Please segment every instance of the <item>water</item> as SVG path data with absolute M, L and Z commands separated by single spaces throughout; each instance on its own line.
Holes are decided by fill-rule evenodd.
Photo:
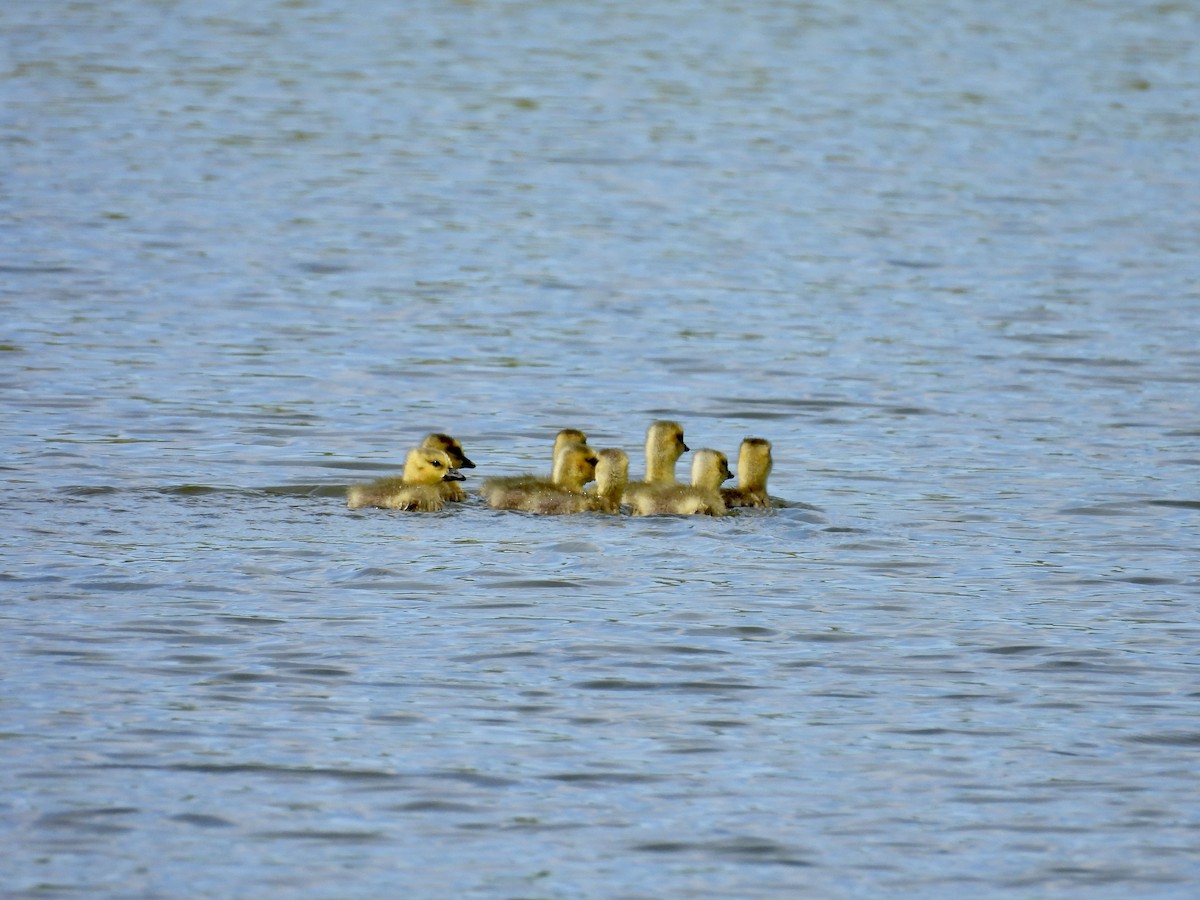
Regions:
M 17 2 L 0 10 L 0 270 L 3 499 L 0 885 L 7 896 L 612 897 L 713 896 L 1192 896 L 1200 873 L 1197 415 L 1200 205 L 1197 13 L 1192 5 L 1098 2 L 878 4 L 523 2 Z M 426 430 L 454 432 L 485 475 L 546 469 L 553 432 L 569 425 L 640 460 L 645 425 L 660 416 L 682 420 L 689 444 L 733 451 L 749 433 L 774 441 L 776 510 L 719 519 L 537 518 L 467 506 L 425 516 L 343 508 L 344 485 L 391 472 Z

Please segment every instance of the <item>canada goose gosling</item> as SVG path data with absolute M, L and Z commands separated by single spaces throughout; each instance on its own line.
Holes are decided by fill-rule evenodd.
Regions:
M 454 469 L 475 468 L 475 464 L 466 456 L 459 441 L 450 435 L 442 433 L 431 433 L 426 435 L 420 447 L 441 450 L 449 456 Z M 456 502 L 464 501 L 467 495 L 458 480 L 442 482 L 440 488 L 442 498 L 447 501 Z
M 670 484 L 676 482 L 675 469 L 679 457 L 690 449 L 684 441 L 682 427 L 678 422 L 662 420 L 652 423 L 648 430 L 645 448 L 646 458 L 646 481 L 652 483 Z
M 487 479 L 480 490 L 489 506 L 495 509 L 520 510 L 543 513 L 543 507 L 550 501 L 557 501 L 560 495 L 581 495 L 585 484 L 594 478 L 598 459 L 593 450 L 584 443 L 570 443 L 561 448 L 556 457 L 551 479 L 547 480 L 531 476 L 522 476 Z
M 590 496 L 591 508 L 597 511 L 611 513 L 618 513 L 628 478 L 629 459 L 627 454 L 619 449 L 607 448 L 599 451 L 597 455 L 598 460 L 595 472 L 595 484 Z
M 441 450 L 425 448 L 413 448 L 407 455 L 402 476 L 381 479 L 369 484 L 351 486 L 347 493 L 347 507 L 354 509 L 368 507 L 422 511 L 436 511 L 441 509 L 444 501 L 439 488 L 443 481 L 461 480 L 463 476 L 455 470 L 448 454 Z
M 689 449 L 683 439 L 683 428 L 675 421 L 661 420 L 653 423 L 648 427 L 645 447 L 646 471 L 644 480 L 627 484 L 624 494 L 624 502 L 631 503 L 637 494 L 660 487 L 676 484 L 675 469 L 679 457 Z
M 773 466 L 770 441 L 762 438 L 748 437 L 741 442 L 737 464 L 738 486 L 722 489 L 722 497 L 728 507 L 770 507 L 771 503 L 767 491 L 767 480 Z
M 702 449 L 695 452 L 692 467 L 692 483 L 688 485 L 667 485 L 651 486 L 644 490 L 636 492 L 629 501 L 634 515 L 657 515 L 674 514 L 679 515 L 702 514 L 721 516 L 726 513 L 726 507 L 721 497 L 720 488 L 722 483 L 732 477 L 725 454 L 711 449 Z
M 512 488 L 546 481 L 540 476 L 529 474 L 512 476 L 496 476 L 485 480 L 481 486 L 479 493 L 487 502 L 492 503 L 492 495 L 498 496 Z M 559 431 L 556 435 L 553 447 L 551 481 L 554 481 L 554 467 L 562 449 L 573 443 L 586 444 L 586 435 L 578 429 L 568 428 Z
M 517 508 L 529 512 L 550 515 L 555 515 L 594 512 L 619 513 L 622 490 L 627 476 L 628 458 L 622 450 L 608 449 L 595 454 L 595 484 L 593 488 L 581 493 L 564 490 L 559 485 L 549 489 L 526 493 Z

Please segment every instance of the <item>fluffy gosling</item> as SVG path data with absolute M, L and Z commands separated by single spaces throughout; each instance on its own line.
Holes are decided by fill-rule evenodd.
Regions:
M 662 420 L 652 423 L 648 429 L 645 447 L 646 465 L 646 472 L 644 481 L 627 483 L 623 502 L 632 504 L 638 494 L 661 487 L 676 484 L 675 469 L 679 457 L 690 449 L 683 440 L 683 427 L 678 422 Z
M 590 512 L 618 513 L 623 490 L 627 477 L 628 457 L 622 450 L 606 449 L 596 453 L 595 484 L 581 494 L 563 490 L 547 490 L 528 495 L 521 508 L 526 511 L 550 515 L 572 514 Z
M 450 456 L 445 451 L 421 447 L 410 450 L 407 456 L 402 476 L 385 478 L 368 484 L 350 486 L 347 495 L 347 506 L 353 509 L 369 507 L 418 511 L 436 511 L 442 509 L 444 502 L 440 487 L 444 481 L 462 480 L 463 476 L 454 469 Z
M 584 485 L 595 477 L 598 458 L 594 451 L 584 443 L 569 443 L 562 447 L 557 454 L 553 471 L 550 480 L 529 476 L 487 479 L 479 492 L 491 508 L 535 512 L 555 512 L 555 505 L 565 505 L 571 502 L 563 499 L 564 495 L 582 497 Z
M 661 485 L 636 492 L 630 503 L 633 515 L 683 515 L 704 514 L 722 517 L 726 512 L 726 506 L 721 496 L 720 489 L 722 483 L 732 477 L 725 454 L 711 449 L 696 450 L 693 460 L 691 485 Z
M 629 457 L 623 450 L 612 448 L 599 450 L 595 476 L 595 483 L 589 494 L 592 510 L 614 514 L 620 512 L 620 506 L 628 480 Z
M 738 483 L 736 487 L 723 488 L 721 494 L 727 507 L 771 507 L 771 502 L 767 492 L 767 480 L 773 466 L 770 441 L 762 438 L 747 437 L 742 441 L 739 451 L 737 467 Z
M 540 476 L 529 474 L 512 476 L 496 476 L 485 480 L 479 491 L 480 496 L 490 503 L 493 495 L 500 497 L 510 490 L 523 488 L 547 481 Z M 550 481 L 554 481 L 555 477 L 554 473 L 560 453 L 567 446 L 578 443 L 586 446 L 586 435 L 578 429 L 567 428 L 561 430 L 556 434 L 552 454 L 552 467 Z
M 475 464 L 466 456 L 459 441 L 452 436 L 442 433 L 429 433 L 424 439 L 420 446 L 424 448 L 441 450 L 448 455 L 454 469 L 475 468 Z M 443 481 L 440 486 L 441 495 L 444 500 L 454 502 L 461 502 L 467 498 L 467 494 L 457 479 L 453 481 Z

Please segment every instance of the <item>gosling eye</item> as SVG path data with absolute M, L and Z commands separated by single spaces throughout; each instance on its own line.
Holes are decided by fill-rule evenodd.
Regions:
M 432 466 L 436 468 L 442 468 L 442 463 L 440 463 L 440 461 L 433 460 L 435 461 L 431 461 Z

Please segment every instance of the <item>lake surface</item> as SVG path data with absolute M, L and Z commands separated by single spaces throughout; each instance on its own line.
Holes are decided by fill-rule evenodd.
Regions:
M 1190 3 L 1088 2 L 520 2 L 14 1 L 0 7 L 0 460 L 4 485 L 0 534 L 0 893 L 14 897 L 730 897 L 1193 896 L 1200 880 L 1200 105 L 1200 9 Z M 733 453 L 747 434 L 772 439 L 776 508 L 721 518 L 531 517 L 468 503 L 435 515 L 344 508 L 345 485 L 394 472 L 427 430 L 453 432 L 476 463 L 467 487 L 490 475 L 547 470 L 554 431 L 582 427 L 595 447 L 624 447 L 639 474 L 646 425 L 679 418 L 689 444 Z

